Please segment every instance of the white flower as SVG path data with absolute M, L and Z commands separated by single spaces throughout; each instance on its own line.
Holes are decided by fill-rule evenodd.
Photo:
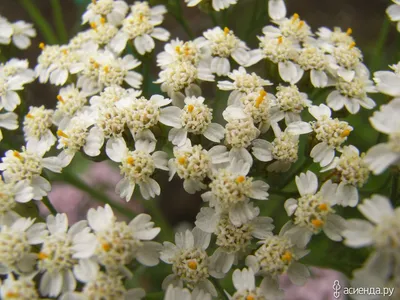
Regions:
M 229 166 L 214 171 L 212 177 L 212 181 L 209 185 L 211 190 L 201 195 L 204 202 L 209 202 L 210 207 L 215 207 L 218 213 L 223 212 L 229 214 L 230 221 L 235 225 L 238 226 L 252 219 L 258 215 L 259 209 L 254 207 L 249 201 L 249 198 L 261 200 L 267 200 L 269 185 L 263 181 L 259 180 L 253 180 L 253 178 L 247 176 L 251 166 L 251 164 L 242 160 L 237 160 L 236 158 L 232 158 Z
M 169 171 L 169 179 L 171 181 L 176 172 L 180 178 L 184 179 L 183 186 L 188 193 L 193 194 L 197 191 L 207 188 L 203 182 L 205 178 L 211 174 L 213 168 L 215 168 L 219 165 L 229 161 L 229 156 L 226 147 L 221 145 L 215 146 L 207 151 L 200 145 L 192 145 L 188 138 L 186 142 L 182 147 L 174 147 L 173 151 L 174 155 L 174 158 L 170 159 L 168 163 Z
M 355 76 L 358 69 L 367 69 L 362 63 L 363 56 L 361 51 L 356 45 L 354 41 L 351 45 L 341 44 L 333 48 L 331 55 L 327 57 L 330 61 L 329 67 L 333 74 L 339 77 L 348 82 L 352 81 Z
M 27 79 L 23 81 L 29 82 L 33 81 L 36 76 L 34 71 L 31 69 L 29 69 L 29 63 L 27 59 L 23 60 L 15 58 L 12 58 L 5 63 L 1 63 L 0 66 L 0 70 L 4 77 L 9 78 L 18 75 Z
M 95 21 L 98 16 L 106 17 L 108 22 L 114 25 L 119 25 L 125 17 L 128 10 L 128 6 L 125 1 L 103 0 L 92 0 L 92 3 L 89 4 L 86 11 L 82 16 L 82 25 L 90 21 Z
M 88 31 L 88 35 L 89 35 L 92 42 L 93 40 L 96 44 L 101 45 L 109 45 L 110 42 L 118 32 L 118 28 L 114 25 L 110 23 L 108 23 L 104 17 L 101 17 L 98 21 L 94 21 L 90 22 L 91 30 Z
M 400 33 L 400 2 L 397 0 L 392 0 L 394 3 L 387 8 L 386 12 L 391 21 L 396 22 L 397 22 L 397 29 Z
M 400 165 L 400 119 L 397 117 L 400 111 L 400 99 L 394 99 L 388 104 L 381 106 L 379 111 L 376 111 L 370 119 L 372 126 L 378 131 L 388 135 L 388 143 L 381 143 L 374 146 L 369 149 L 364 159 L 373 173 L 377 175 L 383 172 L 391 165 Z
M 96 209 L 90 208 L 87 214 L 88 223 L 90 227 L 94 232 L 92 233 L 87 229 L 75 235 L 73 241 L 74 258 L 85 259 L 91 259 L 105 267 L 108 274 L 121 274 L 130 275 L 130 271 L 125 267 L 135 259 L 140 263 L 146 266 L 156 266 L 159 262 L 159 253 L 162 247 L 159 243 L 151 241 L 159 234 L 160 228 L 154 226 L 150 216 L 146 214 L 140 214 L 127 224 L 126 222 L 117 222 L 111 208 L 108 204 L 103 207 L 99 207 Z
M 21 152 L 10 150 L 5 153 L 5 157 L 2 158 L 2 163 L 0 163 L 0 169 L 3 173 L 4 181 L 7 183 L 15 183 L 24 180 L 29 181 L 29 186 L 33 187 L 33 200 L 40 200 L 51 190 L 51 186 L 48 180 L 41 176 L 43 168 L 45 168 L 53 172 L 60 173 L 62 168 L 64 166 L 64 162 L 61 156 L 57 157 L 49 157 L 43 158 L 45 152 L 39 152 L 39 149 L 35 149 L 28 148 L 26 149 L 23 147 Z M 25 193 L 20 196 L 27 197 L 27 194 L 31 194 L 31 190 L 24 189 Z M 26 202 L 28 201 L 25 197 Z
M 274 280 L 277 280 L 279 275 L 286 274 L 293 283 L 297 285 L 304 285 L 310 276 L 310 272 L 307 267 L 297 262 L 300 259 L 309 253 L 309 251 L 296 245 L 295 241 L 291 240 L 292 236 L 287 234 L 287 230 L 289 226 L 284 226 L 280 231 L 279 235 L 270 236 L 258 243 L 262 245 L 255 251 L 254 255 L 247 256 L 245 263 L 256 275 L 269 276 Z
M 377 92 L 373 83 L 369 78 L 369 71 L 366 69 L 361 71 L 355 70 L 355 76 L 350 80 L 346 80 L 339 77 L 337 79 L 336 86 L 336 90 L 332 91 L 328 96 L 326 100 L 328 106 L 332 108 L 335 112 L 345 107 L 351 114 L 356 114 L 359 110 L 361 106 L 367 109 L 371 109 L 375 107 L 376 103 L 372 99 L 367 96 L 367 93 L 373 93 Z
M 92 108 L 99 109 L 104 109 L 110 106 L 117 104 L 120 100 L 131 97 L 136 99 L 140 97 L 142 91 L 137 91 L 133 89 L 125 89 L 118 85 L 112 85 L 106 88 L 98 95 L 96 95 L 90 98 L 90 104 Z
M 302 77 L 304 73 L 304 71 L 298 64 L 294 63 L 297 59 L 299 54 L 299 46 L 295 43 L 289 38 L 278 36 L 277 38 L 269 36 L 268 27 L 265 32 L 263 31 L 265 35 L 262 37 L 257 37 L 260 41 L 260 47 L 265 58 L 270 59 L 273 63 L 278 64 L 278 69 L 280 77 L 286 82 L 293 84 L 297 83 Z
M 37 273 L 33 273 L 27 276 L 19 276 L 17 280 L 12 273 L 8 273 L 6 278 L 0 285 L 0 295 L 1 299 L 6 300 L 12 300 L 16 299 L 25 300 L 40 300 L 39 294 L 36 288 L 33 278 Z
M 262 57 L 258 50 L 250 51 L 244 42 L 234 35 L 233 31 L 226 27 L 222 30 L 219 26 L 204 32 L 203 35 L 207 39 L 209 48 L 210 48 L 212 57 L 211 64 L 211 71 L 219 76 L 226 75 L 230 72 L 231 68 L 229 60 L 231 56 L 239 65 L 246 66 L 250 66 L 259 61 Z
M 255 73 L 247 73 L 246 69 L 240 66 L 238 70 L 234 70 L 227 75 L 234 82 L 226 81 L 219 81 L 217 85 L 219 89 L 227 91 L 232 91 L 229 97 L 228 101 L 228 105 L 235 103 L 237 103 L 239 99 L 247 94 L 255 92 L 260 92 L 264 86 L 269 86 L 273 84 L 271 82 L 262 78 Z
M 279 289 L 278 283 L 270 278 L 266 277 L 262 280 L 259 287 L 256 287 L 255 280 L 255 276 L 253 271 L 250 267 L 249 269 L 244 268 L 243 270 L 236 269 L 232 275 L 232 279 L 236 292 L 229 299 L 235 300 L 246 299 L 270 299 L 279 300 L 283 299 L 283 291 Z M 273 1 L 275 0 L 270 0 L 270 2 Z
M 365 199 L 363 203 L 358 205 L 359 211 L 369 220 L 353 219 L 347 220 L 348 225 L 346 230 L 342 232 L 345 239 L 344 243 L 348 246 L 354 248 L 373 246 L 375 251 L 370 259 L 375 261 L 374 263 L 377 267 L 372 270 L 372 272 L 377 272 L 389 275 L 391 272 L 395 273 L 400 261 L 399 251 L 400 247 L 400 233 L 399 228 L 400 212 L 399 208 L 394 209 L 389 199 L 380 195 L 372 195 L 371 199 Z
M 284 112 L 285 122 L 287 125 L 292 122 L 301 121 L 301 117 L 300 115 L 304 108 L 309 107 L 312 103 L 312 101 L 308 99 L 308 95 L 306 93 L 300 92 L 296 85 L 292 85 L 286 86 L 280 85 L 276 88 L 277 90 L 275 101 L 280 110 Z
M 0 44 L 4 44 L 6 45 L 10 44 L 11 40 L 11 37 L 13 33 L 12 23 L 11 25 L 8 21 L 8 20 L 0 16 Z
M 263 162 L 268 162 L 272 160 L 276 160 L 266 168 L 270 172 L 285 172 L 290 169 L 292 163 L 296 162 L 298 158 L 299 142 L 299 136 L 286 131 L 282 132 L 277 126 L 274 126 L 274 130 L 276 137 L 272 142 L 273 143 L 261 139 L 257 139 L 252 142 L 252 152 L 255 157 L 259 160 Z
M 76 286 L 76 281 L 72 271 L 73 266 L 77 264 L 77 260 L 73 258 L 74 251 L 72 247 L 73 238 L 85 229 L 87 222 L 85 221 L 81 221 L 76 223 L 68 229 L 68 220 L 66 214 L 57 214 L 56 216 L 50 215 L 46 218 L 46 223 L 49 235 L 44 238 L 38 257 L 39 260 L 37 264 L 38 270 L 42 273 L 39 290 L 42 295 L 53 297 L 57 297 L 60 293 L 75 290 Z
M 215 11 L 218 11 L 226 9 L 230 6 L 236 4 L 238 0 L 212 0 L 212 6 Z M 192 7 L 198 5 L 203 0 L 185 0 L 185 3 L 186 1 L 188 7 Z
M 17 129 L 19 125 L 18 122 L 18 115 L 13 112 L 8 112 L 0 114 L 0 128 L 4 128 L 8 130 L 13 130 Z M 1 129 L 0 130 L 0 142 L 3 138 L 3 135 Z M 0 111 L 2 110 L 1 108 Z
M 400 62 L 395 65 L 390 66 L 390 68 L 394 71 L 379 71 L 374 73 L 374 77 L 373 80 L 375 81 L 377 90 L 382 93 L 391 96 L 396 97 L 400 96 Z
M 316 33 L 319 37 L 318 42 L 321 48 L 328 52 L 332 52 L 334 48 L 341 45 L 348 46 L 352 45 L 355 41 L 351 35 L 352 33 L 352 29 L 348 27 L 347 31 L 343 32 L 340 27 L 335 27 L 333 31 L 326 27 L 320 27 Z
M 211 264 L 206 250 L 210 244 L 211 234 L 204 232 L 198 228 L 195 227 L 192 231 L 187 230 L 184 232 L 175 233 L 175 244 L 168 242 L 164 242 L 160 258 L 164 262 L 172 265 L 173 274 L 167 276 L 164 280 L 162 284 L 163 289 L 165 289 L 171 284 L 175 286 L 182 286 L 183 284 L 193 291 L 196 287 L 210 293 L 213 297 L 217 296 L 217 292 L 214 286 L 208 278 L 208 277 L 213 276 L 210 272 L 215 267 Z
M 97 263 L 88 259 L 82 259 L 77 266 L 74 267 L 74 274 L 76 278 L 84 284 L 81 292 L 72 292 L 64 293 L 58 300 L 68 300 L 72 299 L 76 300 L 105 299 L 137 300 L 145 298 L 145 291 L 140 288 L 126 290 L 122 276 L 108 273 L 101 271 Z
M 4 77 L 2 73 L 0 76 L 0 106 L 4 108 L 5 110 L 10 111 L 14 111 L 17 106 L 21 103 L 20 97 L 17 92 L 24 89 L 23 85 L 32 82 L 35 78 L 27 77 L 22 74 L 18 74 L 7 77 Z
M 168 287 L 165 294 L 164 300 L 177 300 L 175 299 L 184 300 L 211 300 L 212 296 L 208 293 L 200 289 L 194 289 L 193 292 L 186 288 L 178 287 L 180 286 L 174 287 L 171 283 Z
M 146 199 L 153 198 L 157 195 L 160 195 L 160 187 L 158 183 L 150 177 L 154 172 L 156 168 L 168 171 L 168 157 L 167 153 L 160 151 L 154 152 L 156 144 L 154 137 L 149 131 L 146 131 L 141 134 L 136 136 L 135 148 L 134 152 L 129 150 L 124 139 L 120 138 L 110 139 L 106 146 L 106 153 L 111 160 L 121 163 L 120 168 L 123 179 L 116 185 L 116 192 L 128 202 L 131 198 L 136 184 L 139 185 L 142 196 Z
M 326 72 L 328 65 L 328 61 L 327 57 L 324 52 L 324 51 L 317 47 L 309 45 L 301 49 L 296 61 L 302 69 L 306 71 L 310 71 L 310 79 L 313 86 L 317 88 L 322 88 L 328 86 L 328 76 Z
M 269 0 L 268 3 L 268 11 L 269 17 L 273 20 L 278 20 L 283 19 L 286 15 L 287 12 L 286 7 L 284 0 Z
M 53 123 L 53 115 L 54 111 L 47 109 L 43 106 L 39 107 L 30 107 L 28 113 L 25 117 L 23 125 L 24 136 L 27 143 L 27 148 L 35 148 L 42 152 L 46 152 L 53 146 L 56 141 L 56 139 L 50 129 Z
M 301 197 L 298 199 L 291 198 L 285 201 L 285 209 L 288 215 L 293 217 L 294 226 L 286 232 L 294 240 L 302 241 L 295 244 L 304 248 L 311 238 L 313 234 L 317 234 L 323 231 L 332 241 L 342 241 L 341 232 L 346 228 L 345 220 L 340 216 L 335 214 L 333 207 L 338 201 L 337 191 L 338 185 L 331 182 L 330 180 L 325 182 L 318 192 L 318 177 L 312 172 L 307 170 L 307 173 L 302 173 L 295 179 L 298 190 Z
M 340 195 L 338 198 L 338 204 L 345 206 L 349 205 L 354 207 L 358 202 L 358 187 L 360 188 L 367 182 L 369 175 L 369 171 L 368 166 L 364 160 L 365 153 L 360 154 L 359 150 L 355 146 L 352 145 L 348 146 L 344 146 L 341 151 L 342 153 L 340 157 L 335 157 L 331 163 L 321 171 L 326 171 L 334 169 L 334 173 L 340 182 L 338 189 L 338 194 Z
M 321 104 L 318 106 L 311 106 L 309 109 L 310 114 L 313 115 L 316 120 L 310 124 L 302 121 L 290 123 L 286 130 L 290 133 L 299 135 L 300 134 L 308 133 L 314 130 L 315 138 L 320 142 L 314 146 L 310 154 L 314 161 L 320 163 L 321 167 L 324 167 L 331 163 L 335 156 L 335 149 L 340 150 L 342 145 L 347 139 L 353 129 L 347 122 L 341 121 L 337 118 L 333 119 L 331 117 L 331 110 L 325 104 Z
M 186 97 L 184 100 L 185 106 L 181 109 L 175 106 L 165 108 L 160 116 L 161 120 L 164 124 L 174 127 L 169 131 L 168 138 L 174 145 L 182 146 L 186 141 L 188 133 L 191 133 L 195 135 L 202 135 L 211 141 L 218 143 L 223 139 L 225 131 L 223 126 L 217 123 L 212 123 L 212 110 L 204 103 L 205 99 L 202 97 Z
M 22 203 L 27 202 L 33 198 L 33 189 L 27 180 L 22 180 L 17 182 L 7 183 L 4 182 L 0 176 L 0 191 L 1 189 L 0 198 L 0 224 L 3 217 L 6 217 L 9 213 L 13 213 L 12 210 L 17 206 L 17 202 Z
M 139 54 L 143 55 L 147 52 L 150 52 L 154 49 L 155 45 L 153 38 L 163 41 L 167 41 L 171 35 L 166 29 L 156 26 L 162 23 L 163 19 L 162 15 L 166 12 L 166 8 L 160 5 L 150 9 L 148 2 L 135 2 L 131 8 L 132 12 L 122 21 L 122 27 L 115 37 L 111 40 L 110 45 L 115 52 L 119 53 L 123 51 L 128 41 L 132 40 L 136 49 Z
M 216 236 L 216 241 L 215 243 L 218 247 L 210 259 L 213 265 L 215 265 L 215 272 L 222 274 L 228 273 L 232 265 L 237 263 L 242 256 L 248 252 L 248 247 L 253 239 L 254 238 L 263 239 L 272 234 L 271 230 L 275 227 L 272 224 L 272 219 L 268 217 L 263 217 L 257 216 L 253 219 L 238 226 L 234 225 L 230 220 L 228 215 L 218 213 L 214 208 L 204 207 L 197 216 L 195 224 L 202 230 L 209 233 L 214 233 Z
M 198 65 L 200 61 L 204 59 L 208 59 L 211 54 L 209 49 L 206 44 L 206 40 L 202 37 L 199 37 L 192 41 L 185 42 L 178 39 L 173 40 L 169 43 L 164 46 L 164 51 L 157 55 L 157 65 L 164 69 L 173 63 L 181 61 L 185 61 L 193 64 Z
M 10 219 L 4 219 L 4 223 L 0 225 L 0 274 L 6 274 L 10 272 L 14 272 L 18 274 L 28 273 L 32 272 L 36 261 L 37 255 L 31 251 L 31 245 L 36 245 L 42 243 L 44 238 L 47 234 L 44 223 L 34 223 L 35 219 L 18 217 L 16 220 Z
M 23 50 L 23 49 L 27 49 L 31 44 L 30 38 L 36 37 L 36 31 L 33 27 L 33 24 L 28 23 L 24 21 L 18 21 L 12 24 L 13 32 L 12 37 L 12 41 L 16 47 Z
M 268 37 L 273 38 L 277 38 L 281 36 L 288 38 L 292 40 L 297 43 L 298 42 L 304 42 L 309 41 L 313 34 L 309 25 L 305 21 L 300 19 L 299 15 L 296 12 L 291 18 L 287 18 L 279 19 L 272 22 L 279 24 L 279 28 L 269 25 L 263 28 L 263 33 Z

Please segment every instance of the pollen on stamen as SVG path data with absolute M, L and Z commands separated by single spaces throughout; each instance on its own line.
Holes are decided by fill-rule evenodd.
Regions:
M 63 49 L 62 52 L 65 56 L 66 55 L 68 54 L 68 50 L 67 49 Z
M 22 158 L 22 157 L 18 151 L 13 151 L 13 156 L 21 160 Z
M 255 107 L 258 108 L 259 108 L 259 107 L 262 103 L 263 102 L 265 97 L 268 94 L 263 90 L 261 90 L 258 97 L 256 98 Z
M 191 112 L 194 110 L 194 106 L 190 104 L 191 105 L 188 105 L 187 109 L 190 113 Z
M 181 50 L 180 46 L 176 46 L 175 48 L 175 52 L 179 54 L 180 54 Z
M 346 35 L 350 36 L 353 32 L 351 28 L 348 28 L 346 32 Z
M 57 136 L 61 137 L 68 138 L 69 136 L 61 130 L 57 130 Z
M 357 45 L 355 44 L 357 43 L 353 42 L 349 45 L 349 49 L 351 49 L 355 47 Z
M 104 66 L 103 70 L 104 70 L 105 73 L 108 73 L 109 71 L 109 67 L 108 66 Z
M 49 257 L 46 253 L 42 252 L 39 252 L 38 254 L 38 258 L 39 260 L 43 260 Z
M 97 24 L 94 22 L 90 22 L 90 27 L 94 30 L 98 29 L 97 28 Z
M 186 161 L 186 158 L 182 156 L 182 158 L 181 156 L 178 160 L 179 164 L 183 165 Z
M 26 116 L 28 118 L 33 119 L 34 118 L 33 115 L 32 116 L 29 112 Z
M 43 50 L 45 47 L 45 45 L 42 41 L 39 45 L 39 48 Z
M 324 224 L 324 222 L 318 219 L 313 219 L 311 222 L 314 227 L 319 228 L 323 226 Z
M 318 206 L 319 210 L 323 211 L 327 211 L 328 209 L 328 208 L 327 204 L 323 203 Z
M 101 245 L 103 250 L 107 252 L 110 251 L 111 247 L 111 244 L 109 243 L 104 243 Z
M 187 264 L 190 269 L 195 270 L 197 269 L 197 265 L 198 265 L 196 261 L 189 261 Z
M 97 0 L 92 0 L 92 3 L 95 4 L 96 4 Z
M 305 22 L 304 21 L 300 21 L 298 25 L 298 29 L 300 29 L 304 26 Z
M 6 297 L 11 298 L 19 298 L 20 296 L 20 294 L 19 293 L 10 291 L 9 293 L 8 291 L 5 295 Z
M 225 26 L 224 31 L 225 36 L 229 34 L 230 30 L 227 26 L 226 28 Z
M 343 131 L 340 136 L 344 138 L 344 137 L 348 137 L 350 135 L 351 131 L 348 129 L 347 129 Z
M 282 256 L 282 258 L 281 256 L 282 261 L 286 262 L 290 262 L 292 259 L 292 253 L 289 251 L 285 251 L 285 252 Z
M 104 25 L 106 22 L 106 18 L 102 17 L 100 19 L 100 23 Z
M 242 176 L 238 176 L 235 181 L 238 183 L 241 183 L 245 181 L 245 176 L 241 175 Z
M 295 13 L 294 14 L 292 18 L 292 22 L 295 22 L 298 18 L 299 20 L 299 14 Z
M 57 95 L 57 100 L 62 103 L 64 104 L 65 102 L 61 95 Z
M 255 297 L 252 295 L 248 295 L 246 298 L 246 300 L 255 300 Z
M 134 163 L 134 158 L 132 157 L 128 157 L 126 160 L 126 161 L 128 164 L 133 165 Z
M 282 44 L 283 40 L 283 38 L 284 37 L 280 36 L 278 38 L 278 44 Z

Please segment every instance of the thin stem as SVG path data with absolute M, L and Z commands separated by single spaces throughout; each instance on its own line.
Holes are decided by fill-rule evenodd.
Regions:
M 21 5 L 26 11 L 30 16 L 33 22 L 34 22 L 41 32 L 46 42 L 46 43 L 53 44 L 57 44 L 58 42 L 57 38 L 52 29 L 52 27 L 46 20 L 42 15 L 39 9 L 35 6 L 34 1 L 30 0 L 20 0 Z
M 176 0 L 176 7 L 177 11 L 175 14 L 171 9 L 170 12 L 174 17 L 176 20 L 183 28 L 191 40 L 192 39 L 194 38 L 194 35 L 186 20 L 183 16 L 183 12 L 182 9 L 180 2 L 180 0 Z
M 229 299 L 225 293 L 223 288 L 222 287 L 220 283 L 217 279 L 210 277 L 212 278 L 210 278 L 215 287 L 220 295 L 220 298 L 218 299 L 224 299 L 229 300 Z
M 56 215 L 58 213 L 57 211 L 52 204 L 47 196 L 45 196 L 42 200 L 42 202 L 48 209 L 52 215 Z
M 394 201 L 398 201 L 400 199 L 396 199 L 398 192 L 399 176 L 399 172 L 397 171 L 395 171 L 392 177 L 391 195 L 391 198 L 390 198 L 394 203 Z
M 63 18 L 62 7 L 61 8 L 60 0 L 51 0 L 51 4 L 53 13 L 53 17 L 55 24 L 58 36 L 59 36 L 61 42 L 66 43 L 68 40 L 68 36 Z
M 146 54 L 146 55 L 143 60 L 142 64 L 142 73 L 144 80 L 142 88 L 143 96 L 148 98 L 150 97 L 149 92 L 150 92 L 151 76 L 149 76 L 151 63 L 152 63 L 152 54 Z
M 103 203 L 108 204 L 120 213 L 130 218 L 134 218 L 135 214 L 124 206 L 120 204 L 110 200 L 109 197 L 97 189 L 95 189 L 88 185 L 84 182 L 78 177 L 72 173 L 64 170 L 62 174 L 62 178 L 66 182 L 83 191 L 87 193 L 91 196 L 96 200 Z
M 372 59 L 371 66 L 371 70 L 376 71 L 379 67 L 379 65 L 381 61 L 382 55 L 382 51 L 387 40 L 388 35 L 390 30 L 390 24 L 389 20 L 385 15 L 381 28 L 378 41 L 375 45 L 375 50 Z

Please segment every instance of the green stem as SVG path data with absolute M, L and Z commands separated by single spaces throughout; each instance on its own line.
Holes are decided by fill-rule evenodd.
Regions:
M 384 15 L 383 22 L 380 32 L 378 41 L 375 45 L 375 50 L 372 58 L 371 65 L 370 63 L 371 67 L 370 69 L 374 71 L 378 69 L 381 61 L 382 55 L 382 51 L 387 40 L 388 35 L 390 30 L 390 24 L 389 20 L 386 15 L 385 17 Z
M 399 173 L 398 171 L 394 171 L 394 173 L 392 177 L 391 195 L 391 198 L 390 198 L 393 202 L 394 204 L 394 201 L 398 201 L 400 199 L 396 199 L 396 198 L 398 194 L 399 175 Z
M 58 213 L 57 211 L 52 204 L 47 196 L 42 199 L 42 203 L 46 206 L 52 215 L 56 215 Z
M 211 19 L 214 26 L 218 26 L 218 22 L 216 16 L 215 17 L 215 12 L 213 11 L 211 11 L 210 14 L 209 13 Z
M 53 44 L 57 44 L 58 42 L 57 38 L 53 31 L 51 26 L 42 15 L 39 9 L 35 6 L 34 1 L 30 0 L 20 0 L 21 5 L 26 11 L 30 16 L 32 20 L 36 25 L 41 32 L 46 42 L 46 43 Z
M 96 200 L 105 204 L 108 204 L 114 209 L 120 213 L 130 218 L 134 218 L 136 215 L 125 206 L 110 200 L 108 196 L 101 192 L 97 189 L 95 189 L 88 185 L 75 175 L 65 170 L 64 170 L 62 174 L 62 179 L 66 182 L 83 191 L 87 193 Z
M 175 14 L 171 9 L 170 12 L 174 17 L 176 20 L 183 28 L 191 40 L 192 39 L 194 38 L 194 35 L 186 20 L 183 16 L 183 13 L 182 8 L 180 2 L 180 0 L 176 0 L 176 8 L 177 12 Z
M 152 54 L 146 54 L 142 63 L 142 73 L 144 80 L 142 88 L 143 96 L 147 98 L 151 97 L 150 96 L 149 93 L 150 91 L 151 77 L 149 76 L 151 63 L 152 63 Z
M 164 294 L 164 292 L 155 292 L 151 293 L 147 293 L 145 299 L 148 300 L 158 300 L 163 298 Z
M 217 279 L 213 278 L 210 278 L 211 281 L 214 285 L 217 290 L 219 295 L 219 299 L 224 299 L 229 300 L 229 299 L 225 293 L 223 288 L 222 287 L 220 283 Z
M 51 4 L 53 13 L 53 17 L 58 35 L 62 43 L 67 43 L 68 41 L 68 35 L 63 19 L 62 6 L 61 8 L 60 0 L 51 0 Z

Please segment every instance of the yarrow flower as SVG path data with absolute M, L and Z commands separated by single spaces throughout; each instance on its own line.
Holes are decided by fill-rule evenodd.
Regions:
M 180 286 L 174 287 L 171 283 L 168 287 L 165 294 L 164 300 L 173 300 L 177 299 L 188 300 L 211 300 L 212 296 L 208 293 L 203 290 L 195 288 L 192 293 L 188 288 L 186 288 L 178 287 Z
M 212 8 L 216 11 L 218 11 L 226 9 L 230 6 L 236 4 L 238 0 L 212 0 Z M 188 7 L 192 7 L 202 3 L 203 0 L 185 0 L 185 3 L 186 1 Z
M 127 4 L 125 1 L 103 0 L 92 0 L 92 3 L 89 4 L 86 11 L 82 16 L 82 24 L 89 22 L 95 21 L 97 17 L 101 16 L 106 18 L 107 21 L 115 25 L 119 25 L 125 17 L 129 9 Z
M 33 279 L 37 273 L 35 272 L 27 276 L 21 275 L 17 278 L 11 273 L 7 274 L 7 278 L 0 284 L 0 295 L 1 299 L 8 300 L 18 299 L 25 300 L 37 300 L 41 299 L 37 290 Z

